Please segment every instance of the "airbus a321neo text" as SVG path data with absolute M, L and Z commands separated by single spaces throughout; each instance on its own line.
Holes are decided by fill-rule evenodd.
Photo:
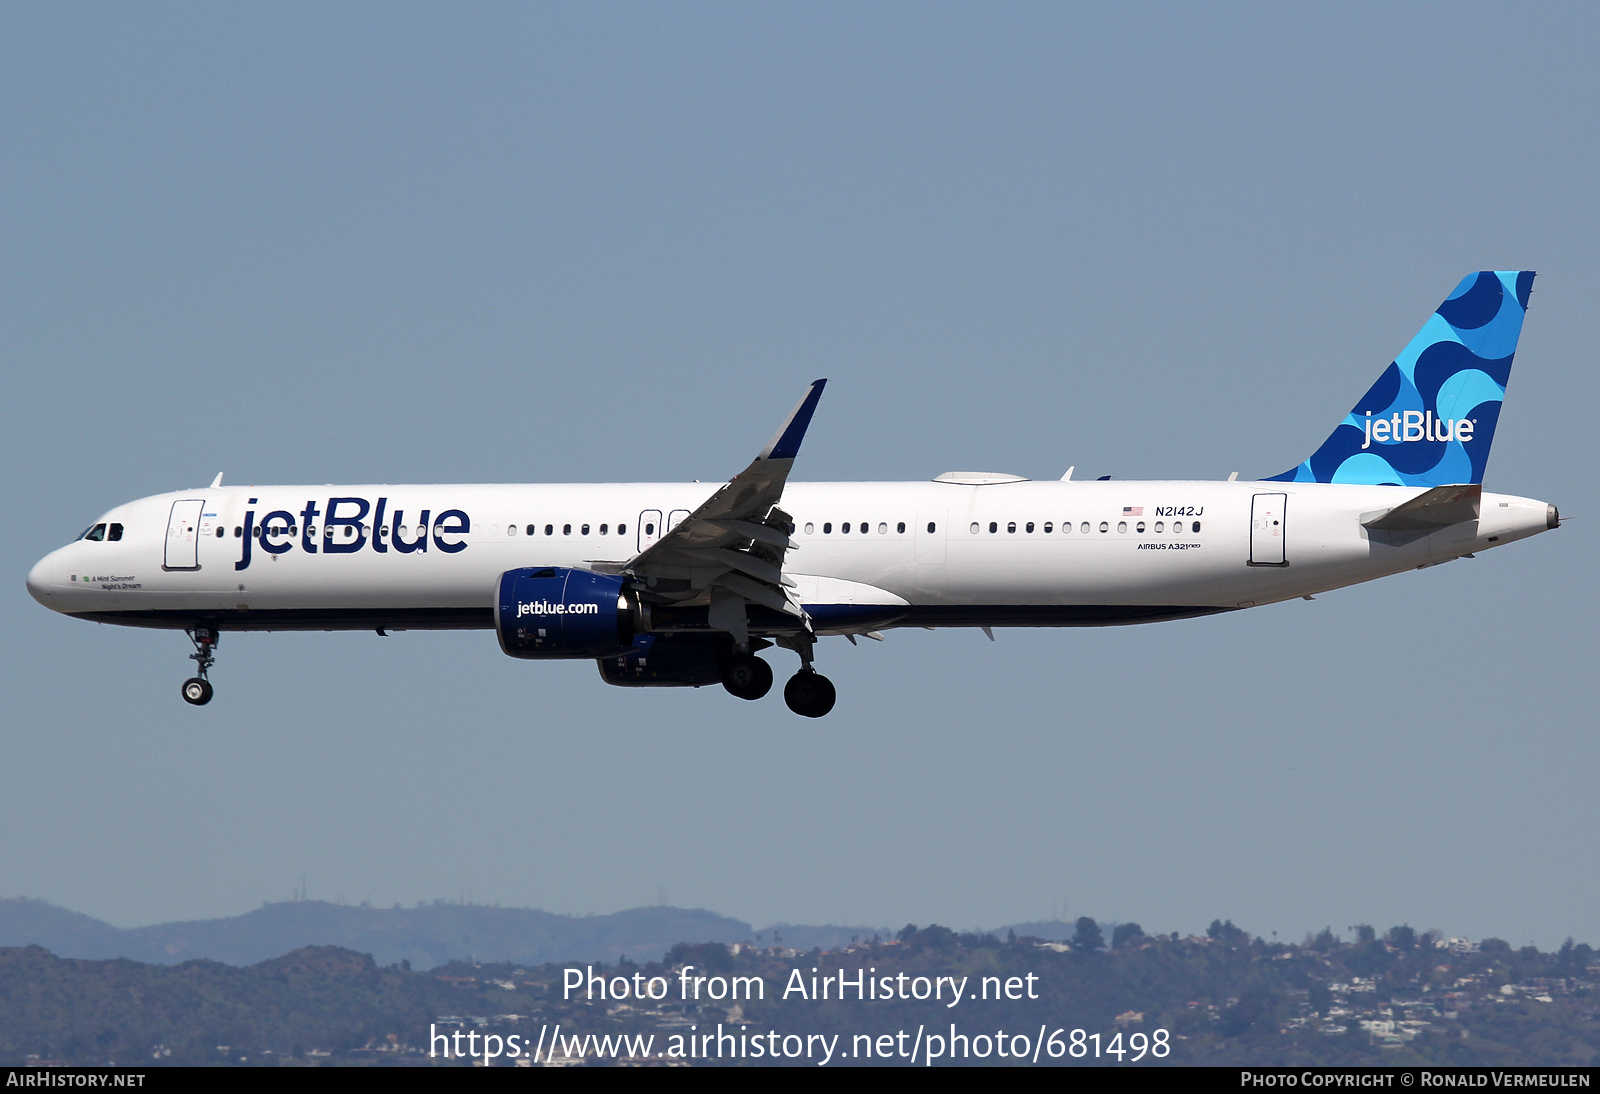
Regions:
M 783 695 L 792 712 L 818 718 L 834 707 L 835 687 L 813 667 L 817 637 L 879 638 L 889 628 L 1094 626 L 1170 621 L 1284 601 L 1470 555 L 1557 527 L 1555 506 L 1481 487 L 1534 276 L 1533 272 L 1476 272 L 1462 281 L 1320 447 L 1292 470 L 1258 481 L 1071 481 L 1033 482 L 1012 474 L 951 472 L 926 482 L 790 483 L 790 472 L 825 385 L 818 379 L 753 463 L 725 484 L 222 486 L 136 499 L 99 516 L 79 538 L 40 560 L 26 579 L 30 594 L 48 608 L 83 620 L 186 631 L 199 672 L 181 686 L 187 703 L 207 704 L 217 641 L 224 630 L 493 629 L 505 654 L 528 660 L 593 658 L 604 682 L 625 687 L 722 687 L 743 700 L 765 696 L 774 674 L 760 653 L 778 645 L 799 656 Z

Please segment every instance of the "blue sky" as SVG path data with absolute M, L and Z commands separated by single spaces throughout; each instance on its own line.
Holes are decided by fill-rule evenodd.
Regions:
M 1067 911 L 1187 932 L 1220 915 L 1261 934 L 1401 923 L 1542 944 L 1600 939 L 1593 698 L 1596 570 L 1583 544 L 1596 508 L 1591 311 L 1597 295 L 1595 9 L 1586 6 L 699 5 L 9 6 L 0 18 L 0 340 L 4 537 L 0 894 L 39 896 L 123 924 L 238 913 L 307 881 L 311 896 L 406 903 L 448 895 L 582 913 L 668 900 L 754 920 L 991 925 Z M 1486 267 L 1540 271 L 1485 486 L 1557 502 L 1571 527 L 1470 560 L 1321 597 L 1212 619 L 1105 631 L 900 632 L 870 649 L 826 642 L 819 656 L 842 701 L 821 723 L 709 691 L 634 693 L 602 686 L 591 666 L 515 663 L 484 633 L 226 635 L 211 707 L 184 707 L 185 639 L 53 617 L 25 595 L 26 569 L 114 502 L 211 481 L 301 482 L 717 480 L 742 467 L 814 376 L 832 379 L 795 474 L 804 479 L 924 479 L 948 470 L 1191 478 L 1277 474 L 1312 451 L 1463 274 Z

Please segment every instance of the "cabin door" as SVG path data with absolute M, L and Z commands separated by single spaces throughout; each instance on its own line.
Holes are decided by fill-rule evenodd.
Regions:
M 1282 493 L 1255 494 L 1252 502 L 1250 548 L 1250 563 L 1256 565 L 1286 565 L 1285 540 L 1285 526 L 1286 494 Z
M 181 500 L 174 503 L 170 513 L 165 546 L 163 568 L 167 570 L 199 570 L 197 555 L 200 520 L 205 502 L 201 500 Z

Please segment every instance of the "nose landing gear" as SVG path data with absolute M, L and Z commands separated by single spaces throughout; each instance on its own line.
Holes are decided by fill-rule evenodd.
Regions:
M 184 700 L 191 705 L 202 706 L 209 702 L 213 696 L 214 690 L 207 678 L 208 670 L 215 662 L 215 650 L 220 636 L 214 628 L 197 627 L 186 632 L 197 651 L 189 656 L 198 665 L 198 675 L 183 682 L 181 693 Z

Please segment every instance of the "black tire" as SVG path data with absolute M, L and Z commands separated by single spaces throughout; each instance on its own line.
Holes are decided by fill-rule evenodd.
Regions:
M 745 700 L 758 700 L 770 691 L 773 681 L 772 669 L 764 660 L 751 654 L 740 654 L 723 663 L 721 671 L 723 685 L 730 694 Z
M 208 703 L 213 696 L 213 688 L 207 680 L 198 677 L 186 680 L 182 686 L 182 695 L 185 701 L 192 705 L 202 706 Z
M 836 690 L 828 678 L 810 670 L 802 670 L 790 679 L 784 690 L 785 702 L 793 712 L 804 717 L 815 718 L 823 717 L 833 709 L 836 701 Z

